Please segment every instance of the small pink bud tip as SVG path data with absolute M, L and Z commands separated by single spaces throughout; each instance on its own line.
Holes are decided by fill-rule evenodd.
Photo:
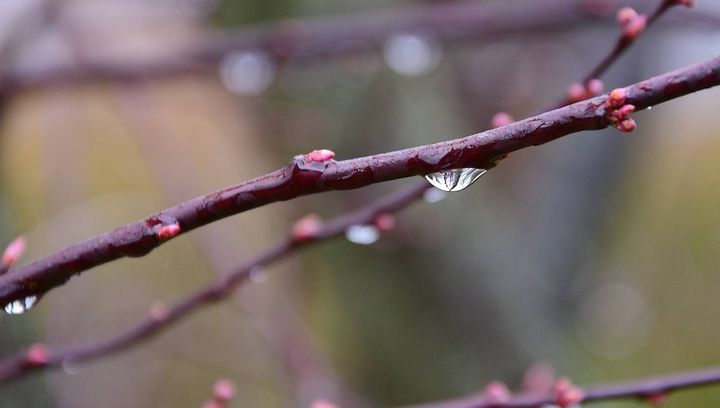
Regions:
M 338 408 L 338 406 L 332 403 L 325 400 L 317 400 L 313 401 L 310 407 L 311 408 Z
M 306 162 L 310 163 L 311 162 L 323 162 L 334 158 L 335 154 L 333 151 L 326 149 L 316 150 L 312 151 L 306 155 Z
M 180 233 L 181 229 L 179 224 L 168 224 L 170 225 L 165 225 L 159 228 L 156 233 L 157 238 L 163 241 L 170 239 L 176 236 Z
M 26 248 L 26 242 L 23 236 L 19 236 L 12 241 L 6 248 L 2 256 L 2 264 L 7 267 L 9 267 L 15 263 L 22 255 Z
M 313 214 L 309 214 L 296 222 L 293 227 L 291 233 L 292 239 L 298 242 L 304 242 L 313 239 L 322 226 L 322 222 L 319 216 Z
M 631 22 L 634 18 L 638 17 L 638 13 L 634 9 L 630 7 L 624 7 L 619 9 L 616 16 L 617 20 L 622 26 L 626 25 Z
M 626 117 L 618 122 L 615 126 L 617 129 L 623 132 L 631 132 L 636 129 L 637 125 L 633 118 L 629 118 L 631 117 Z
M 647 396 L 646 400 L 649 404 L 653 406 L 658 407 L 662 406 L 666 402 L 668 397 L 668 393 L 664 392 L 660 392 Z
M 507 386 L 502 382 L 497 381 L 493 381 L 486 386 L 483 392 L 484 398 L 491 404 L 496 404 L 508 401 L 511 396 L 511 394 Z
M 568 91 L 568 102 L 573 103 L 586 99 L 587 95 L 586 89 L 580 83 L 576 83 L 569 86 Z
M 514 122 L 513 117 L 509 114 L 505 112 L 498 112 L 493 116 L 491 120 L 491 124 L 492 128 L 496 128 L 504 126 Z
M 609 96 L 607 100 L 607 104 L 611 107 L 618 108 L 624 105 L 627 97 L 627 91 L 623 88 L 616 88 L 610 92 Z
M 153 303 L 150 307 L 149 312 L 150 317 L 158 321 L 163 321 L 167 319 L 168 315 L 168 310 L 167 306 L 163 303 L 158 301 Z
M 380 231 L 384 232 L 392 230 L 396 225 L 396 220 L 395 216 L 389 213 L 381 213 L 374 218 L 373 223 Z
M 43 344 L 37 343 L 29 347 L 25 355 L 25 359 L 27 363 L 33 366 L 43 366 L 49 364 L 49 354 L 46 348 Z
M 228 402 L 234 397 L 235 393 L 235 388 L 234 384 L 230 381 L 226 379 L 221 379 L 216 382 L 214 386 L 213 395 L 214 400 L 221 402 Z
M 576 386 L 567 378 L 561 378 L 556 381 L 554 388 L 555 398 L 555 404 L 562 408 L 566 408 L 573 405 L 577 404 L 583 400 L 584 396 L 583 392 L 580 388 Z
M 602 81 L 598 79 L 590 79 L 586 84 L 586 89 L 589 96 L 595 96 L 599 95 L 603 92 L 604 88 L 604 85 Z

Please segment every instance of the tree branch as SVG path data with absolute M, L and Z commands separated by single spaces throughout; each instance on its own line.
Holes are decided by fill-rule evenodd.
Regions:
M 587 403 L 621 399 L 639 399 L 644 400 L 659 396 L 664 396 L 673 391 L 693 388 L 720 383 L 720 366 L 705 370 L 654 377 L 620 383 L 595 386 L 582 390 L 582 396 L 578 403 Z M 557 395 L 524 395 L 520 394 L 502 402 L 489 398 L 482 393 L 464 398 L 417 405 L 405 408 L 526 408 L 539 407 L 547 404 L 552 405 L 557 403 Z
M 126 349 L 157 334 L 182 318 L 199 309 L 230 296 L 237 287 L 248 279 L 253 269 L 264 266 L 310 245 L 342 235 L 352 225 L 370 225 L 379 215 L 393 213 L 406 207 L 420 197 L 429 187 L 427 183 L 422 181 L 385 197 L 365 207 L 352 211 L 316 225 L 305 226 L 301 232 L 295 229 L 284 238 L 268 248 L 255 258 L 247 262 L 233 272 L 216 280 L 211 284 L 191 294 L 171 308 L 152 308 L 147 318 L 135 326 L 116 336 L 92 344 L 61 350 L 49 350 L 41 345 L 33 345 L 25 352 L 0 361 L 0 382 L 11 380 L 37 370 L 62 366 L 67 363 L 87 361 Z
M 526 147 L 543 144 L 575 132 L 601 129 L 618 122 L 615 113 L 625 110 L 608 107 L 608 96 L 603 95 L 535 116 L 501 127 L 458 139 L 343 161 L 335 161 L 322 150 L 298 156 L 283 168 L 240 184 L 189 200 L 143 219 L 89 239 L 9 271 L 0 277 L 0 305 L 43 293 L 66 282 L 74 275 L 91 268 L 124 257 L 136 257 L 145 255 L 172 237 L 226 217 L 271 203 L 331 190 L 354 189 L 389 180 L 431 173 L 449 169 L 472 167 L 490 169 L 509 153 Z M 624 89 L 623 108 L 633 105 L 638 110 L 720 84 L 720 56 L 631 85 Z

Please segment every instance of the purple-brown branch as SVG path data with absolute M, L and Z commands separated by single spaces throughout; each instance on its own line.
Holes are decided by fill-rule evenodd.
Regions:
M 187 46 L 173 55 L 135 61 L 112 59 L 99 59 L 89 55 L 80 63 L 69 64 L 62 62 L 28 70 L 15 70 L 11 68 L 0 74 L 0 95 L 35 86 L 97 80 L 130 80 L 206 71 L 215 68 L 215 64 L 228 53 L 244 50 L 262 50 L 278 60 L 326 57 L 376 49 L 390 36 L 397 33 L 418 32 L 434 36 L 439 39 L 455 41 L 472 38 L 491 38 L 512 33 L 544 32 L 567 28 L 574 24 L 603 21 L 586 3 L 563 0 L 484 2 L 470 1 L 446 2 L 347 15 L 340 15 L 309 19 L 291 19 L 244 29 L 221 32 Z M 695 13 L 686 17 L 697 19 L 701 24 L 717 27 L 719 20 L 716 15 L 703 15 Z M 626 0 L 627 4 L 637 7 L 646 7 L 650 0 Z
M 367 206 L 299 231 L 295 230 L 287 236 L 265 250 L 255 258 L 245 263 L 235 271 L 219 278 L 211 284 L 193 293 L 170 308 L 156 307 L 151 309 L 146 319 L 122 333 L 108 339 L 78 347 L 54 350 L 50 350 L 40 345 L 31 346 L 27 351 L 16 356 L 0 361 L 0 382 L 11 380 L 37 370 L 59 367 L 66 363 L 90 360 L 123 350 L 151 337 L 196 310 L 228 297 L 239 285 L 247 280 L 253 269 L 265 266 L 304 247 L 342 235 L 350 226 L 371 224 L 379 215 L 392 213 L 402 209 L 418 199 L 430 187 L 423 181 L 389 195 Z
M 587 403 L 623 399 L 631 399 L 648 400 L 658 397 L 663 397 L 673 391 L 711 385 L 720 383 L 720 366 L 704 370 L 655 377 L 613 384 L 591 386 L 581 390 L 581 396 L 578 403 Z M 549 395 L 525 395 L 519 394 L 501 402 L 493 399 L 483 394 L 477 394 L 468 397 L 452 400 L 416 405 L 408 408 L 531 408 L 538 407 L 548 404 L 553 405 L 557 403 L 557 396 L 553 394 Z
M 341 161 L 313 159 L 313 154 L 297 156 L 281 169 L 237 185 L 189 200 L 143 219 L 71 246 L 32 262 L 13 269 L 0 277 L 0 305 L 32 295 L 42 294 L 55 287 L 62 285 L 74 275 L 91 268 L 124 257 L 136 257 L 145 255 L 172 237 L 226 217 L 268 204 L 324 191 L 354 189 L 385 181 L 457 168 L 471 167 L 490 169 L 509 153 L 527 147 L 542 144 L 579 131 L 602 129 L 614 123 L 613 115 L 606 106 L 607 96 L 603 95 L 535 116 L 501 127 L 458 139 L 370 156 Z M 633 105 L 638 110 L 720 84 L 720 56 L 625 87 L 627 97 L 625 103 Z

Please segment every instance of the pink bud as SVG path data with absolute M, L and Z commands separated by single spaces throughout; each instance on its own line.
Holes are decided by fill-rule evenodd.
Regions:
M 635 106 L 631 104 L 625 104 L 616 111 L 618 116 L 622 118 L 627 117 L 631 112 L 632 114 L 635 110 Z
M 568 102 L 574 103 L 586 99 L 587 95 L 586 89 L 582 85 L 578 83 L 573 83 L 568 89 Z
M 630 23 L 634 18 L 638 17 L 638 13 L 634 9 L 630 7 L 624 7 L 619 9 L 616 16 L 617 20 L 622 27 Z
M 646 400 L 650 405 L 658 407 L 662 406 L 666 402 L 668 397 L 668 393 L 666 392 L 660 392 L 647 396 Z
M 312 402 L 311 407 L 312 408 L 338 408 L 338 406 L 332 403 L 325 400 L 316 400 Z
M 43 344 L 37 343 L 29 347 L 25 354 L 25 361 L 29 364 L 33 366 L 46 366 L 49 362 L 49 354 L 46 348 Z
M 627 93 L 626 89 L 622 88 L 617 88 L 611 91 L 606 102 L 610 107 L 618 108 L 624 105 L 627 97 Z
M 170 239 L 176 236 L 180 233 L 181 229 L 179 224 L 168 224 L 170 225 L 165 225 L 159 228 L 156 233 L 157 238 L 161 240 L 161 241 L 165 241 Z
M 322 226 L 322 222 L 319 216 L 313 214 L 309 214 L 296 222 L 293 227 L 291 235 L 293 240 L 300 242 L 307 241 L 313 239 Z
M 586 89 L 589 96 L 595 96 L 599 95 L 603 92 L 604 86 L 603 82 L 601 80 L 597 79 L 590 79 L 586 84 Z
M 584 396 L 583 391 L 572 383 L 568 378 L 563 377 L 557 380 L 554 388 L 555 398 L 555 404 L 562 408 L 566 408 L 572 405 L 577 404 L 583 400 Z
M 159 321 L 163 321 L 167 319 L 168 315 L 168 310 L 167 306 L 163 303 L 158 301 L 153 303 L 150 307 L 149 314 L 152 319 Z
M 384 232 L 392 230 L 396 224 L 396 220 L 395 216 L 389 213 L 381 213 L 374 218 L 373 223 L 379 230 Z
M 502 382 L 497 381 L 493 381 L 486 386 L 482 394 L 489 404 L 496 404 L 508 401 L 512 395 L 506 385 Z
M 627 117 L 619 121 L 615 126 L 618 130 L 625 132 L 631 132 L 636 129 L 637 125 L 633 118 L 629 118 L 631 117 Z
M 335 154 L 333 151 L 326 149 L 322 149 L 318 150 L 314 150 L 310 152 L 305 155 L 305 160 L 307 163 L 316 162 L 323 162 L 334 158 Z
M 5 267 L 9 267 L 15 263 L 22 255 L 26 248 L 26 242 L 23 236 L 19 236 L 12 241 L 6 248 L 2 256 L 2 263 Z
M 627 24 L 622 27 L 622 31 L 624 36 L 630 39 L 634 39 L 640 35 L 647 27 L 647 17 L 644 15 L 640 15 L 633 19 Z
M 505 112 L 498 112 L 492 117 L 491 122 L 491 127 L 496 128 L 504 126 L 514 122 L 513 117 L 509 114 Z
M 233 398 L 235 394 L 235 388 L 234 384 L 230 381 L 226 379 L 221 379 L 216 382 L 214 386 L 213 397 L 216 401 L 221 402 L 227 402 Z

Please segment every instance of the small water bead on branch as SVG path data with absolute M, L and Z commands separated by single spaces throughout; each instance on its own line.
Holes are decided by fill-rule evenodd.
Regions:
M 488 171 L 486 169 L 470 168 L 462 168 L 458 169 L 451 169 L 429 174 L 424 177 L 435 187 L 446 192 L 455 192 L 463 190 L 473 184 L 478 179 Z
M 31 309 L 38 301 L 38 296 L 34 295 L 30 295 L 22 299 L 15 300 L 5 305 L 4 308 L 5 313 L 9 315 L 19 315 L 24 313 Z

